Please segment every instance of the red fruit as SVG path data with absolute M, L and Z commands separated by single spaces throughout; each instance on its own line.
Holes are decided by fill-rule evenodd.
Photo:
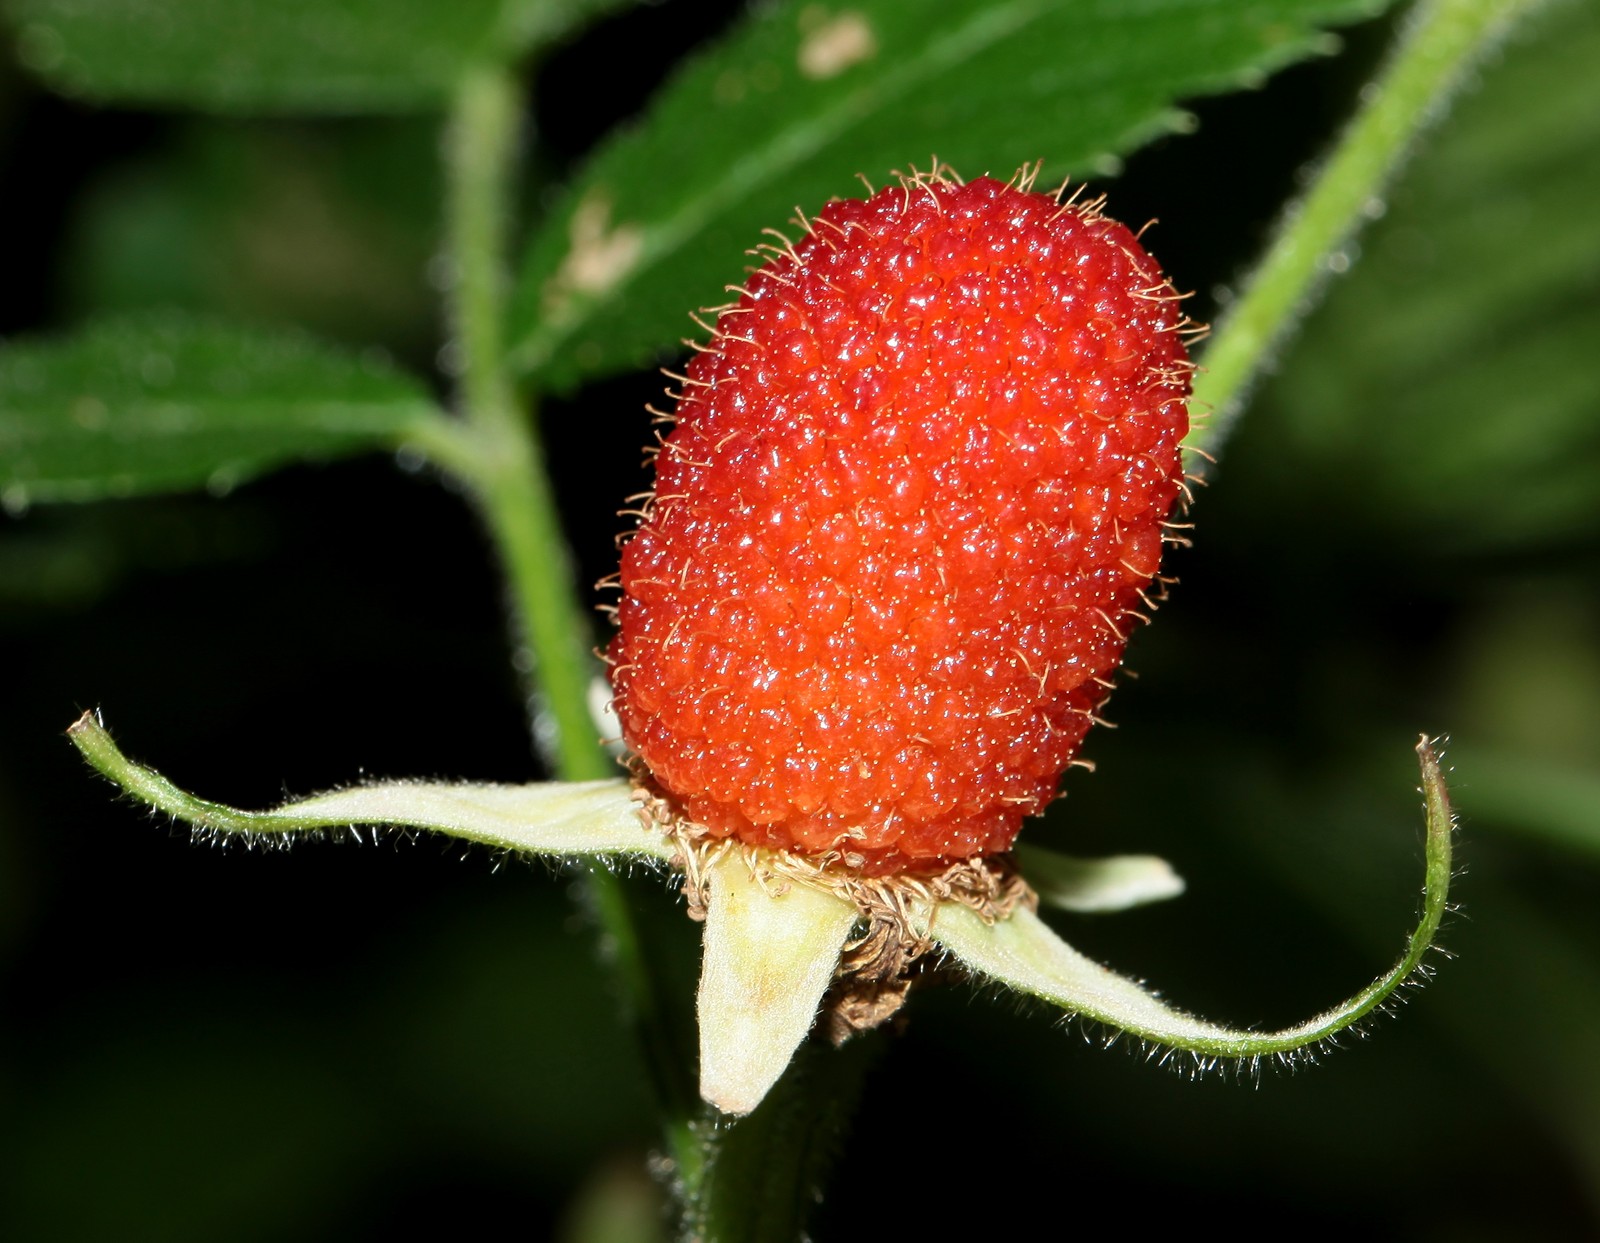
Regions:
M 1190 369 L 1175 293 L 1130 231 L 1097 211 L 983 177 L 968 184 L 922 175 L 858 201 L 834 201 L 750 277 L 737 302 L 720 309 L 711 347 L 692 359 L 676 404 L 677 425 L 657 452 L 655 493 L 622 555 L 619 631 L 608 653 L 623 736 L 678 812 L 713 835 L 835 859 L 868 874 L 927 870 L 1010 846 L 1023 819 L 1047 805 L 1110 687 L 1136 607 L 1159 566 L 1163 525 L 1179 493 Z

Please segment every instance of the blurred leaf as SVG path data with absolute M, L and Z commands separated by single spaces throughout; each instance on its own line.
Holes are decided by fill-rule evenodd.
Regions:
M 438 162 L 417 158 L 437 141 L 433 119 L 412 118 L 334 125 L 291 122 L 241 122 L 202 118 L 182 123 L 175 140 L 135 161 L 117 163 L 91 182 L 73 215 L 65 256 L 71 310 L 103 314 L 172 306 L 247 319 L 297 323 L 318 334 L 365 343 L 376 342 L 423 357 L 435 347 L 435 292 L 428 287 L 428 263 L 438 249 Z
M 133 514 L 123 505 L 58 507 L 0 527 L 0 636 L 38 622 L 38 610 L 62 611 L 92 607 L 123 583 L 146 573 L 171 574 L 263 555 L 272 545 L 270 526 L 253 506 L 216 507 L 208 497 L 187 496 L 144 500 Z
M 1600 862 L 1600 628 L 1600 598 L 1545 577 L 1512 591 L 1502 591 L 1469 613 L 1448 678 L 1452 729 L 1464 744 L 1452 748 L 1451 757 L 1462 778 L 1463 806 L 1469 823 L 1508 837 L 1544 843 L 1577 854 L 1575 861 Z
M 393 445 L 427 422 L 436 409 L 423 387 L 377 358 L 340 354 L 300 334 L 252 332 L 166 313 L 105 321 L 71 337 L 11 343 L 0 350 L 0 497 L 10 509 L 38 501 L 80 501 L 191 487 L 223 488 L 294 459 L 328 457 Z
M 1336 288 L 1308 323 L 1285 371 L 1262 396 L 1269 408 L 1238 447 L 1268 483 L 1336 521 L 1406 531 L 1407 546 L 1439 551 L 1500 549 L 1565 540 L 1600 527 L 1600 375 L 1591 358 L 1600 334 L 1600 231 L 1593 226 L 1593 205 L 1600 193 L 1600 74 L 1600 7 L 1556 3 L 1534 18 L 1483 76 L 1481 90 L 1463 99 L 1432 149 L 1417 160 L 1369 236 L 1354 277 Z
M 1545 896 L 1520 893 L 1486 875 L 1470 885 L 1470 925 L 1451 937 L 1451 948 L 1459 951 L 1466 987 L 1437 990 L 1429 1005 L 1438 1005 L 1449 1034 L 1542 1116 L 1550 1131 L 1561 1140 L 1592 1205 L 1600 1206 L 1600 1084 L 1594 1056 L 1594 1033 L 1600 1024 L 1600 976 L 1594 956 L 1592 906 L 1553 906 Z
M 1186 4 L 1149 8 L 1030 0 L 959 0 L 934 7 L 871 0 L 837 11 L 798 0 L 761 9 L 727 40 L 687 65 L 664 89 L 641 125 L 610 140 L 584 170 L 527 254 L 512 322 L 520 363 L 551 387 L 565 388 L 588 376 L 638 366 L 685 334 L 689 309 L 725 301 L 718 291 L 737 274 L 738 255 L 800 206 L 808 212 L 857 186 L 857 172 L 878 183 L 913 161 L 927 166 L 933 153 L 970 178 L 989 170 L 1006 178 L 1025 162 L 1046 158 L 1048 177 L 1116 169 L 1115 157 L 1190 122 L 1175 100 L 1259 82 L 1266 73 L 1331 46 L 1319 27 L 1370 15 L 1384 6 L 1373 0 L 1262 0 L 1246 5 Z
M 21 77 L 11 56 L 0 56 L 0 134 L 8 137 L 16 118 L 16 103 L 21 83 Z
M 1522 837 L 1537 838 L 1600 860 L 1600 774 L 1594 767 L 1582 768 L 1495 749 L 1455 749 L 1455 767 L 1463 776 L 1464 805 L 1475 824 L 1484 824 Z
M 1545 763 L 1600 771 L 1600 601 L 1591 585 L 1563 582 L 1558 571 L 1503 589 L 1474 604 L 1457 627 L 1456 652 L 1444 677 L 1450 696 L 1446 719 L 1455 735 L 1472 746 L 1511 755 L 1537 757 Z
M 578 1189 L 566 1214 L 558 1243 L 666 1243 L 668 1236 L 665 1211 L 659 1186 L 641 1166 L 619 1164 L 600 1171 Z
M 593 17 L 628 0 L 10 0 L 10 14 L 19 27 L 19 57 L 59 91 L 114 103 L 186 107 L 229 113 L 365 113 L 437 108 L 472 64 L 547 47 Z
M 502 887 L 483 887 L 418 923 L 409 942 L 393 946 L 381 984 L 356 1002 L 364 1007 L 365 1045 L 383 1050 L 384 1076 L 396 1085 L 389 1098 L 413 1128 L 444 1149 L 459 1148 L 476 1157 L 498 1151 L 518 1193 L 534 1187 L 569 1193 L 598 1153 L 616 1144 L 619 1134 L 647 1143 L 652 1132 L 648 1081 L 624 1026 L 617 1021 L 615 997 L 592 945 L 574 931 L 570 906 L 544 875 L 531 874 Z M 693 941 L 691 929 L 670 927 Z
M 9 1109 L 8 1130 L 15 1139 L 0 1184 L 8 1218 L 15 1214 L 16 1238 L 98 1239 L 140 1237 L 184 1243 L 221 1239 L 317 1238 L 314 1232 L 377 1162 L 393 1136 L 324 1047 L 325 1032 L 287 1024 L 280 1014 L 252 1012 L 191 1016 L 187 1025 L 151 1030 L 126 1006 L 85 1016 L 95 1045 L 80 1052 L 71 1074 L 31 1083 L 29 1093 Z M 69 1047 L 85 1033 L 56 1032 Z M 279 1038 L 264 1042 L 263 1029 Z

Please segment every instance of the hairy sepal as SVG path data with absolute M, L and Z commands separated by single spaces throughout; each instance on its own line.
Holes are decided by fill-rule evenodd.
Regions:
M 702 1098 L 727 1115 L 744 1115 L 754 1109 L 780 1077 L 813 1024 L 859 913 L 855 905 L 824 889 L 798 883 L 758 870 L 736 849 L 728 849 L 706 870 L 707 904 L 701 976 L 697 999 L 700 1040 L 700 1086 Z
M 392 826 L 428 830 L 498 848 L 547 855 L 620 855 L 665 861 L 672 856 L 670 845 L 642 825 L 637 804 L 626 779 L 517 785 L 400 781 L 365 784 L 289 802 L 268 812 L 245 811 L 193 796 L 153 769 L 130 760 L 119 749 L 95 713 L 88 712 L 67 731 L 69 737 L 92 766 L 132 796 L 202 832 L 243 838 L 247 842 L 279 840 L 300 833 L 365 826 Z
M 1019 869 L 1041 904 L 1076 913 L 1111 913 L 1177 897 L 1185 891 L 1185 882 L 1165 859 L 1151 855 L 1124 855 L 1090 858 L 1067 855 L 1032 845 L 1019 845 L 1014 852 Z
M 1065 943 L 1034 912 L 1020 908 L 1007 920 L 988 924 L 968 910 L 946 904 L 938 910 L 928 933 L 953 958 L 977 976 L 1059 1006 L 1070 1014 L 1126 1033 L 1159 1049 L 1191 1054 L 1196 1071 L 1232 1063 L 1255 1067 L 1264 1058 L 1293 1059 L 1382 1009 L 1402 985 L 1418 980 L 1448 904 L 1448 888 L 1451 872 L 1453 819 L 1438 759 L 1426 735 L 1418 744 L 1427 827 L 1426 867 L 1422 911 L 1401 958 L 1392 969 L 1345 1002 L 1304 1023 L 1272 1033 L 1230 1029 L 1190 1015 L 1165 1003 L 1138 983 L 1088 959 Z
M 997 918 L 958 900 L 908 904 L 906 935 L 928 939 L 976 977 L 1055 1004 L 1068 1014 L 1128 1034 L 1163 1053 L 1188 1053 L 1195 1071 L 1234 1063 L 1254 1069 L 1265 1059 L 1293 1060 L 1385 1007 L 1403 985 L 1417 981 L 1448 905 L 1453 819 L 1438 759 L 1426 735 L 1418 744 L 1428 833 L 1422 913 L 1398 964 L 1356 995 L 1305 1023 L 1268 1033 L 1227 1028 L 1175 1009 L 1136 982 L 1086 958 L 1060 938 L 1026 903 Z M 704 866 L 705 939 L 698 997 L 702 1097 L 726 1115 L 739 1116 L 754 1110 L 784 1071 L 815 1021 L 863 909 L 836 890 L 760 864 L 761 853 L 728 845 Z M 608 855 L 682 864 L 681 844 L 643 827 L 639 804 L 627 780 L 500 785 L 405 782 L 375 783 L 290 802 L 270 812 L 249 812 L 194 797 L 154 770 L 126 759 L 92 711 L 67 731 L 89 763 L 132 796 L 206 833 L 270 842 L 308 831 L 387 825 L 430 830 L 504 849 L 558 856 Z M 1139 856 L 1079 861 L 1034 850 L 1032 866 L 1057 904 L 1080 910 L 1109 910 L 1165 896 L 1181 884 L 1162 861 Z

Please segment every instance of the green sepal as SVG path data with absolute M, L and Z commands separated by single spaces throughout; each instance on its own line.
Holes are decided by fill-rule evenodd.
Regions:
M 257 840 L 320 830 L 369 826 L 393 826 L 423 829 L 504 849 L 561 856 L 628 855 L 665 861 L 674 853 L 661 835 L 646 828 L 628 782 L 623 778 L 585 782 L 550 782 L 521 785 L 394 781 L 360 785 L 290 802 L 267 812 L 250 812 L 195 797 L 156 771 L 126 758 L 94 713 L 88 711 L 67 732 L 89 763 L 134 797 L 202 831 Z
M 1273 1033 L 1225 1028 L 1175 1009 L 1136 982 L 1090 960 L 1065 943 L 1033 912 L 1020 908 L 1010 918 L 989 924 L 967 908 L 948 903 L 938 908 L 928 932 L 948 954 L 978 976 L 1057 1005 L 1075 1016 L 1106 1025 L 1157 1047 L 1191 1054 L 1200 1069 L 1228 1061 L 1251 1064 L 1268 1057 L 1290 1058 L 1344 1031 L 1379 1009 L 1419 972 L 1446 910 L 1452 858 L 1452 815 L 1438 759 L 1426 736 L 1418 744 L 1427 826 L 1426 864 L 1422 911 L 1401 958 L 1392 969 L 1349 999 L 1307 1022 Z
M 1024 877 L 1042 904 L 1077 913 L 1104 913 L 1120 911 L 1182 895 L 1186 884 L 1167 861 L 1154 855 L 1122 855 L 1093 858 L 1075 857 L 1032 845 L 1020 845 L 1012 852 Z

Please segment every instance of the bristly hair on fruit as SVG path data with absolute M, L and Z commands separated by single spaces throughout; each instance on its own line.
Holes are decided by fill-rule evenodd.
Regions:
M 1192 327 L 1162 270 L 1083 187 L 1036 194 L 1039 163 L 970 184 L 937 159 L 862 200 L 834 200 L 813 216 L 796 209 L 797 237 L 769 228 L 750 253 L 758 262 L 732 303 L 698 312 L 690 365 L 667 372 L 671 414 L 653 408 L 656 491 L 630 499 L 634 530 L 624 541 L 618 637 L 607 651 L 624 737 L 686 820 L 715 835 L 822 858 L 875 875 L 931 874 L 956 861 L 1004 852 L 1024 816 L 1040 812 L 1099 712 L 1133 622 L 1147 621 L 1171 580 L 1157 573 L 1172 506 L 1186 491 L 1179 451 L 1192 369 L 1184 342 Z M 840 716 L 857 729 L 891 708 L 866 686 L 867 662 L 921 660 L 915 653 L 1010 666 L 977 700 L 904 710 L 869 727 L 879 741 L 790 742 Z M 1025 567 L 1036 587 L 1007 586 L 1006 640 L 991 653 L 973 608 Z M 870 675 L 897 695 L 936 699 L 956 682 L 907 669 Z M 792 634 L 797 627 L 843 627 L 823 658 Z M 732 645 L 713 674 L 683 681 L 682 661 Z M 870 584 L 882 538 L 897 569 L 893 587 Z M 994 751 L 1012 757 L 980 778 L 976 757 Z M 796 463 L 786 485 L 765 473 L 767 460 Z M 731 786 L 711 768 L 756 765 Z M 975 568 L 1004 543 L 1006 571 Z M 759 704 L 730 689 L 759 676 Z M 745 524 L 725 548 L 713 543 L 727 524 Z M 743 571 L 740 548 L 766 550 Z

